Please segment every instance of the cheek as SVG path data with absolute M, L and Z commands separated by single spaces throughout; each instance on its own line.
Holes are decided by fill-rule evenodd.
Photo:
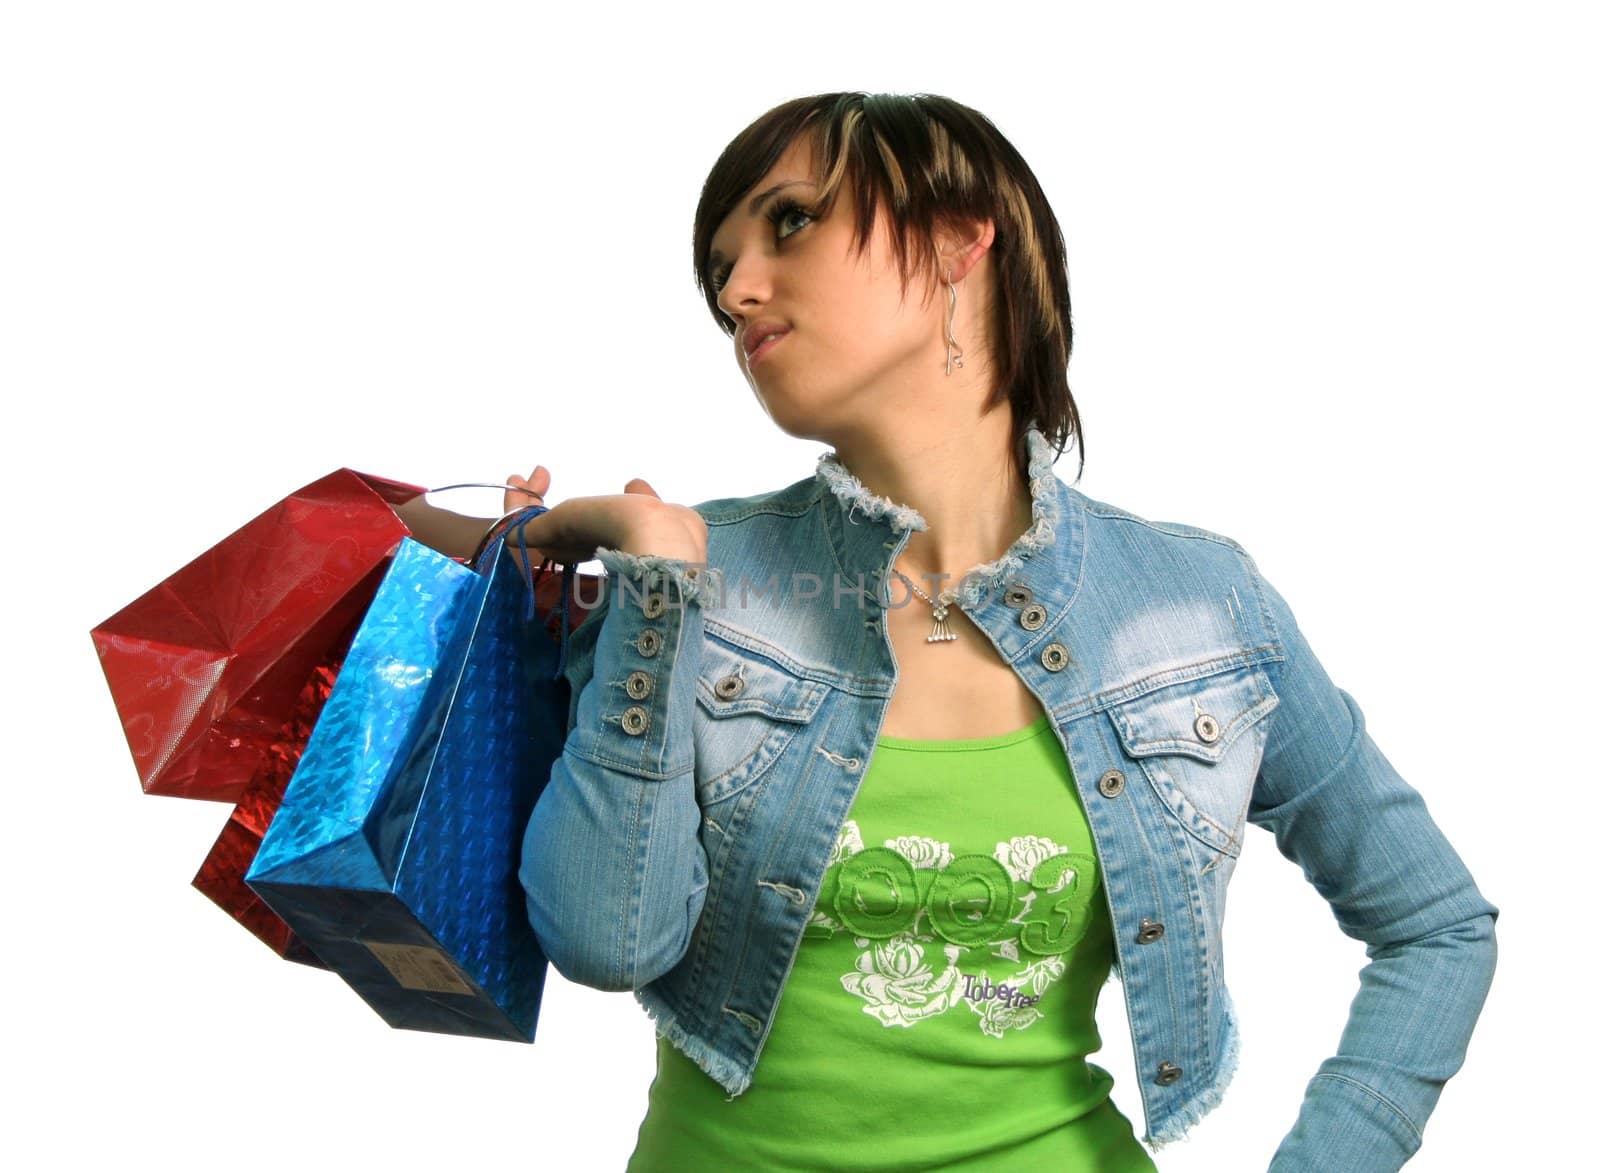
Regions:
M 930 333 L 926 310 L 917 305 L 915 290 L 910 291 L 902 304 L 897 278 L 893 275 L 843 286 L 819 308 L 825 321 L 825 335 L 839 354 L 852 356 L 855 361 L 880 362 L 908 354 L 927 344 Z

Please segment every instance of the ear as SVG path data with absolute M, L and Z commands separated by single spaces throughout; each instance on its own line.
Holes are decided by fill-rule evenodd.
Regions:
M 939 267 L 938 280 L 942 283 L 947 277 L 953 283 L 961 282 L 987 253 L 992 245 L 995 237 L 995 226 L 992 219 L 960 218 L 946 218 L 935 228 L 934 239 L 938 254 Z

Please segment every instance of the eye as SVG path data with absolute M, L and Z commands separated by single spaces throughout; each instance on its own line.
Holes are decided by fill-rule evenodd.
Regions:
M 774 228 L 779 228 L 788 218 L 791 213 L 797 213 L 803 221 L 809 222 L 814 218 L 791 198 L 784 196 L 776 199 L 767 211 L 766 218 L 773 224 Z M 712 275 L 711 285 L 714 292 L 720 292 L 730 272 L 731 266 L 723 266 Z M 779 232 L 777 239 L 781 241 L 795 234 L 791 232 L 786 235 Z

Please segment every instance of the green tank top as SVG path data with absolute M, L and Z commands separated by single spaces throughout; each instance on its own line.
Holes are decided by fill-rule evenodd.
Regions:
M 1149 1171 L 1156 1166 L 1110 1098 L 1112 1075 L 1086 1058 L 1102 1046 L 1094 1012 L 1115 951 L 1093 843 L 1067 760 L 1046 716 L 1025 728 L 989 738 L 929 739 L 881 738 L 837 840 L 748 1089 L 732 1100 L 708 1074 L 658 1034 L 658 1067 L 628 1169 L 632 1173 L 691 1168 L 786 1170 L 1039 1170 Z

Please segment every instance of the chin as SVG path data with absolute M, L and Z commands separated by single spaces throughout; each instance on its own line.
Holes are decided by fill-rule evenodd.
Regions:
M 833 425 L 850 415 L 850 403 L 853 398 L 859 408 L 861 389 L 853 386 L 832 390 L 818 388 L 814 380 L 804 387 L 798 388 L 788 381 L 764 388 L 752 378 L 750 384 L 756 400 L 769 419 L 785 434 L 796 439 L 829 443 L 826 438 L 834 433 Z

